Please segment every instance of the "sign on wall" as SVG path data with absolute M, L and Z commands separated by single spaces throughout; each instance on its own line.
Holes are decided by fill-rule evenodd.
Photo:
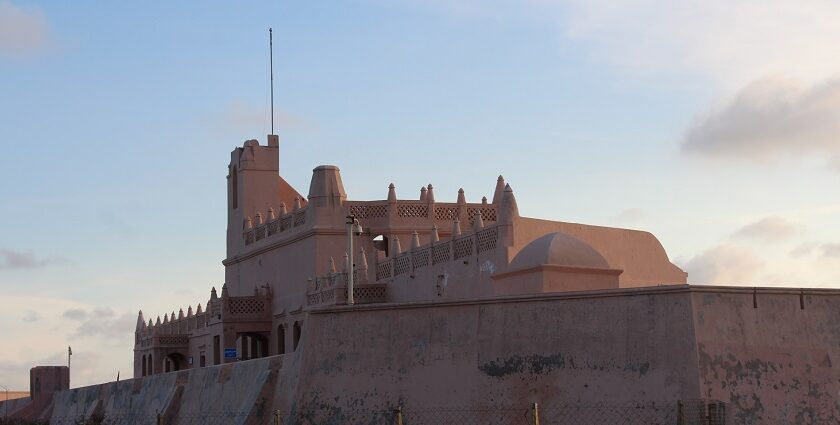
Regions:
M 225 348 L 224 351 L 224 357 L 227 358 L 236 358 L 237 356 L 237 349 L 235 348 Z

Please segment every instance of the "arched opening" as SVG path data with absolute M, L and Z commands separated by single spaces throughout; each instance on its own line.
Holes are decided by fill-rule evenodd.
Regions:
M 373 246 L 376 250 L 384 253 L 385 257 L 389 257 L 389 239 L 385 236 L 380 234 L 373 238 Z
M 142 355 L 141 364 L 141 376 L 147 376 L 147 362 L 146 355 Z
M 172 353 L 167 355 L 164 359 L 164 368 L 165 372 L 174 372 L 183 369 L 186 364 L 184 357 L 180 354 L 176 353 Z
M 299 342 L 301 335 L 301 327 L 300 322 L 296 321 L 293 326 L 293 350 L 296 351 L 298 347 Z
M 286 337 L 285 332 L 285 325 L 280 324 L 277 328 L 277 354 L 285 354 L 285 341 Z
M 154 370 L 153 366 L 154 364 L 152 360 L 152 354 L 148 354 L 147 357 L 148 358 L 147 365 L 147 375 L 151 375 L 155 373 Z
M 246 360 L 265 357 L 268 355 L 268 339 L 265 335 L 258 333 L 242 333 L 237 340 L 238 347 L 239 345 L 240 360 Z

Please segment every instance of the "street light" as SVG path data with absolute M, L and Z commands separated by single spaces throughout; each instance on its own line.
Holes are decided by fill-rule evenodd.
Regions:
M 346 224 L 348 225 L 348 262 L 347 299 L 347 305 L 354 305 L 353 287 L 354 289 L 354 271 L 353 248 L 353 236 L 357 236 L 362 234 L 363 230 L 358 221 L 353 215 L 348 215 Z

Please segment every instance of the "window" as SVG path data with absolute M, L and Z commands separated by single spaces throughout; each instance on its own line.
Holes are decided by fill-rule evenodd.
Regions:
M 205 352 L 201 351 L 203 352 L 200 352 L 200 367 L 202 367 L 202 368 L 206 366 L 206 359 Z
M 231 181 L 231 195 L 232 209 L 237 209 L 238 205 L 238 177 L 237 168 L 234 166 L 232 167 L 230 183 Z
M 214 365 L 219 365 L 220 363 L 220 352 L 221 348 L 220 341 L 220 337 L 221 336 L 217 335 L 213 337 L 213 345 L 214 349 L 213 362 Z
M 300 322 L 296 321 L 293 326 L 293 350 L 297 351 L 296 350 L 298 346 L 301 335 L 301 327 Z
M 277 328 L 277 354 L 285 354 L 285 326 L 281 324 Z

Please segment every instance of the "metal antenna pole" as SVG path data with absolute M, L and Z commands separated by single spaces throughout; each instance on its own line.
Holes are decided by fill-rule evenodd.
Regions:
M 273 89 L 273 39 L 272 28 L 269 28 L 270 44 L 270 89 L 271 95 L 270 93 L 271 101 L 271 134 L 274 135 L 274 112 Z

